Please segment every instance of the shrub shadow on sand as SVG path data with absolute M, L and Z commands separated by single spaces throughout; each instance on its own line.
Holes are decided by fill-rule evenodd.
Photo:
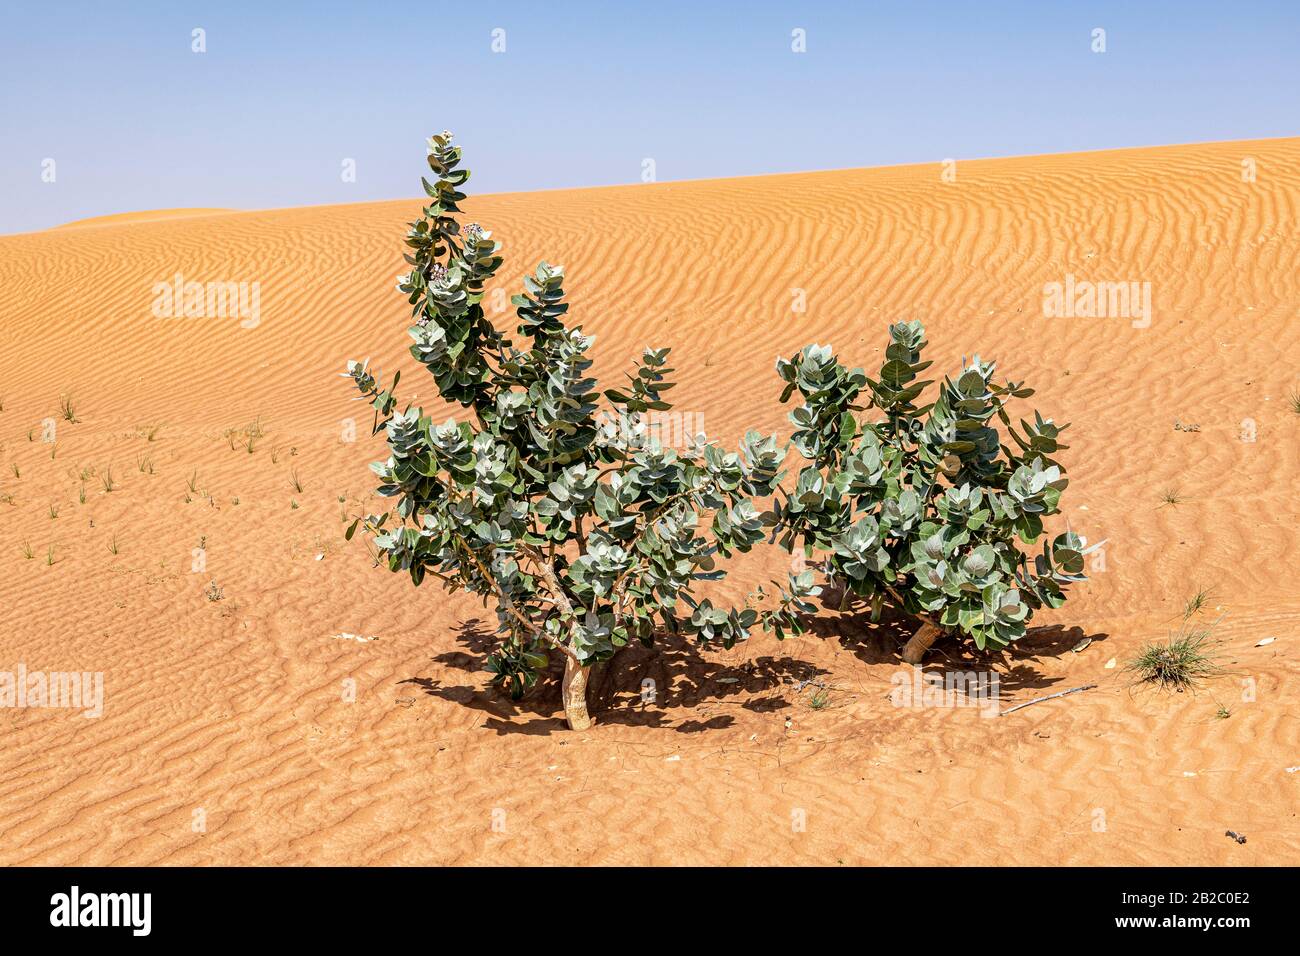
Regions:
M 636 643 L 624 648 L 612 661 L 595 666 L 590 680 L 589 707 L 600 724 L 654 727 L 689 733 L 726 728 L 735 721 L 727 715 L 712 715 L 705 719 L 690 719 L 689 713 L 706 701 L 741 700 L 741 706 L 756 712 L 773 712 L 791 705 L 779 695 L 761 696 L 798 682 L 811 680 L 829 673 L 823 668 L 792 656 L 767 656 L 736 663 L 709 660 L 683 635 L 668 635 L 653 650 Z M 500 734 L 549 734 L 556 731 L 567 732 L 560 708 L 559 680 L 562 669 L 558 654 L 553 654 L 550 667 L 540 684 L 516 702 L 483 680 L 473 685 L 448 684 L 433 677 L 412 677 L 398 683 L 418 686 L 428 695 L 489 714 L 483 726 Z M 485 660 L 496 639 L 479 619 L 463 622 L 456 637 L 464 650 L 448 651 L 432 659 L 435 664 L 469 673 L 486 675 Z M 673 712 L 681 712 L 687 719 L 675 722 Z
M 682 635 L 664 637 L 653 649 L 630 644 L 610 662 L 595 666 L 590 680 L 589 707 L 599 724 L 670 729 L 683 734 L 723 729 L 735 723 L 729 715 L 690 716 L 693 710 L 710 701 L 738 701 L 741 707 L 756 713 L 776 712 L 792 706 L 783 692 L 788 687 L 829 675 L 828 669 L 792 655 L 772 655 L 734 663 L 711 660 Z M 1093 646 L 1109 638 L 1108 633 L 1086 633 L 1082 628 L 1052 625 L 1031 628 L 1021 640 L 1002 652 L 980 651 L 967 641 L 943 640 L 928 653 L 925 669 L 930 672 L 996 670 L 1003 692 L 1048 689 L 1064 678 L 1042 674 L 1032 661 L 1067 655 L 1087 637 Z M 431 677 L 413 677 L 399 682 L 420 687 L 427 694 L 489 715 L 482 726 L 500 735 L 567 733 L 561 709 L 559 687 L 562 668 L 557 653 L 540 684 L 516 702 L 497 690 L 484 678 L 473 684 L 449 684 Z M 911 619 L 889 615 L 874 623 L 865 612 L 811 616 L 805 620 L 809 635 L 835 640 L 863 664 L 904 666 L 899 653 L 917 625 Z M 477 618 L 461 624 L 456 639 L 463 649 L 438 654 L 431 662 L 469 674 L 486 675 L 485 660 L 497 637 Z

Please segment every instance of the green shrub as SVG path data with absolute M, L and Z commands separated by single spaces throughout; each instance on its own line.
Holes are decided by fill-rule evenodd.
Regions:
M 563 703 L 570 726 L 581 730 L 590 724 L 584 700 L 588 669 L 635 639 L 650 644 L 659 632 L 679 632 L 729 647 L 761 619 L 768 626 L 790 625 L 815 589 L 810 574 L 792 577 L 775 609 L 722 609 L 691 595 L 696 582 L 722 577 L 718 559 L 749 550 L 765 536 L 756 498 L 774 494 L 785 452 L 775 438 L 749 432 L 736 452 L 702 440 L 675 451 L 629 427 L 638 414 L 671 410 L 668 349 L 646 349 L 624 388 L 601 391 L 589 373 L 593 338 L 565 325 L 564 269 L 542 262 L 514 298 L 517 339 L 495 328 L 482 307 L 485 287 L 502 264 L 501 247 L 484 228 L 457 222 L 468 171 L 460 169 L 461 151 L 445 132 L 428 140 L 428 163 L 435 181 L 423 180 L 430 202 L 406 235 L 408 271 L 397 285 L 412 307 L 411 355 L 431 373 L 439 396 L 451 409 L 397 408 L 398 374 L 386 388 L 367 362 L 349 362 L 347 374 L 375 410 L 374 433 L 384 432 L 390 457 L 371 465 L 394 509 L 353 521 L 348 538 L 363 524 L 388 569 L 478 595 L 496 611 L 499 645 L 488 661 L 496 684 L 518 697 L 535 684 L 553 652 L 564 657 Z
M 876 618 L 886 601 L 924 623 L 903 656 L 914 664 L 938 634 L 968 634 L 979 648 L 1000 648 L 1022 636 L 1034 609 L 1061 605 L 1066 585 L 1084 579 L 1084 547 L 1077 534 L 1060 533 L 1036 555 L 1023 552 L 1016 542 L 1033 546 L 1044 533 L 1043 519 L 1056 514 L 1068 479 L 1055 456 L 1063 428 L 1037 414 L 1015 427 L 1005 407 L 1008 400 L 1033 394 L 1019 383 L 996 381 L 994 364 L 976 358 L 953 379 L 945 377 L 932 404 L 917 404 L 931 382 L 919 378 L 931 363 L 921 359 L 926 340 L 921 322 L 892 324 L 884 362 L 875 379 L 841 364 L 828 346 L 811 345 L 776 366 L 784 387 L 782 403 L 797 393 L 803 402 L 791 414 L 794 446 L 806 461 L 793 488 L 774 504 L 774 522 L 783 547 L 800 548 L 825 571 L 837 591 L 869 601 Z M 856 413 L 874 411 L 874 421 Z M 997 430 L 1000 421 L 1009 442 Z

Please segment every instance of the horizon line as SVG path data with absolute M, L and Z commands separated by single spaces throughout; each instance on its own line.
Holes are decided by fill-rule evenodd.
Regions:
M 582 186 L 560 186 L 473 194 L 472 198 L 490 198 L 564 192 L 635 188 L 734 181 L 887 169 L 905 169 L 940 164 L 949 158 L 960 163 L 996 162 L 1025 159 L 1060 157 L 1225 145 L 1235 143 L 1271 143 L 1300 138 L 1300 132 L 1290 135 L 1239 139 L 1211 140 L 1115 147 L 1048 153 L 1026 153 L 965 158 L 951 157 L 923 162 L 891 163 L 872 166 L 848 166 L 722 176 L 696 177 L 659 181 L 598 184 Z M 154 213 L 180 212 L 191 209 L 205 211 L 190 215 L 177 215 L 159 218 L 192 219 L 243 214 L 254 214 L 419 201 L 429 197 L 412 196 L 339 203 L 310 203 L 293 206 L 277 206 L 249 208 L 196 206 L 190 207 L 161 207 L 120 211 L 77 219 L 40 229 L 0 234 L 0 238 L 39 234 L 71 228 L 100 228 L 130 225 L 127 221 L 98 222 Z

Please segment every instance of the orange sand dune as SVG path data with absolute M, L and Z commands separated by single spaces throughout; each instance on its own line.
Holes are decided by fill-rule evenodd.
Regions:
M 1038 388 L 1032 405 L 1070 422 L 1070 524 L 1092 541 L 1106 539 L 1104 567 L 1006 656 L 977 659 L 940 645 L 928 669 L 996 669 L 1006 706 L 1091 682 L 1098 688 L 988 720 L 972 709 L 897 709 L 888 700 L 901 632 L 823 611 L 812 634 L 783 643 L 764 636 L 726 653 L 668 643 L 659 655 L 629 651 L 588 734 L 563 730 L 554 685 L 516 705 L 493 694 L 481 666 L 492 615 L 475 603 L 373 568 L 361 542 L 343 542 L 344 516 L 376 506 L 368 466 L 381 444 L 340 440 L 347 416 L 369 425 L 339 372 L 350 356 L 405 368 L 407 306 L 392 286 L 418 200 L 176 218 L 150 216 L 0 239 L 0 670 L 103 671 L 103 717 L 52 709 L 0 709 L 0 862 L 12 864 L 774 863 L 865 864 L 1276 864 L 1300 862 L 1300 713 L 1297 703 L 1300 417 L 1287 406 L 1300 375 L 1300 138 L 958 163 L 955 183 L 934 165 L 471 198 L 468 209 L 506 244 L 505 276 L 520 276 L 543 258 L 566 265 L 575 319 L 597 335 L 598 373 L 620 373 L 645 344 L 674 348 L 679 406 L 728 443 L 751 424 L 788 433 L 772 360 L 810 341 L 832 342 L 851 363 L 878 365 L 887 321 L 924 319 L 938 371 L 977 351 Z M 1135 690 L 1121 669 L 1145 641 L 1166 635 L 1197 587 L 1207 587 L 1227 672 L 1193 696 Z M 1077 280 L 1151 282 L 1153 320 L 1043 317 L 1044 283 Z M 156 287 L 188 282 L 258 284 L 257 319 L 158 317 Z M 724 593 L 734 598 L 785 561 L 769 552 L 739 564 Z M 417 368 L 405 379 L 403 399 L 431 400 L 431 384 Z M 636 691 L 646 675 L 659 681 L 659 702 L 643 708 Z M 77 423 L 58 417 L 62 394 L 72 395 Z M 226 436 L 258 419 L 263 437 Z
M 202 207 L 166 209 L 119 213 L 81 219 L 54 227 L 56 229 L 69 229 L 95 226 L 150 222 L 159 220 L 197 217 L 223 214 L 236 211 L 231 209 Z

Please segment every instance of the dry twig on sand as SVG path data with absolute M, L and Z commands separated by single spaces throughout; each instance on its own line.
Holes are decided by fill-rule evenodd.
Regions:
M 1025 707 L 1048 700 L 1065 696 L 1097 687 L 1097 684 L 1088 684 L 1063 691 L 1032 700 L 1019 704 L 1004 711 L 999 712 L 998 716 L 1005 716 Z

